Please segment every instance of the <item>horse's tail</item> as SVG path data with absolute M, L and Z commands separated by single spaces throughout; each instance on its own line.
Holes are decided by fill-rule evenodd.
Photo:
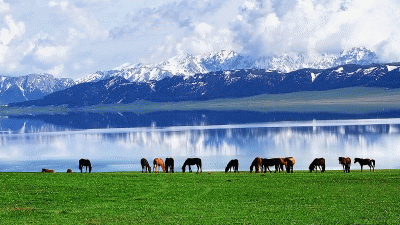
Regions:
M 376 160 L 372 159 L 370 160 L 372 165 L 373 165 L 374 168 L 375 166 L 375 161 Z
M 199 163 L 200 167 L 200 171 L 202 172 L 202 163 L 201 158 Z

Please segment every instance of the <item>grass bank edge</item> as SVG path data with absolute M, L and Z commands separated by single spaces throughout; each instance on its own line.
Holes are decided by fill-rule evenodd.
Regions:
M 266 94 L 241 98 L 231 98 L 200 101 L 164 102 L 137 101 L 129 104 L 102 104 L 91 106 L 75 108 L 69 108 L 65 105 L 61 106 L 52 106 L 40 107 L 36 106 L 28 107 L 12 107 L 0 106 L 0 116 L 53 114 L 84 113 L 117 113 L 130 112 L 140 114 L 163 111 L 184 111 L 203 110 L 226 111 L 246 111 L 269 112 L 329 112 L 334 113 L 357 114 L 394 111 L 400 110 L 400 89 L 366 88 L 368 87 L 355 87 L 322 91 L 311 91 L 280 94 Z

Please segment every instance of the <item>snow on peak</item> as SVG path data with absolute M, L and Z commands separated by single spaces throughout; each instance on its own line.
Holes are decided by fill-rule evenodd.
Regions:
M 237 52 L 225 50 L 197 55 L 183 54 L 175 56 L 165 61 L 154 64 L 137 64 L 125 63 L 113 70 L 93 73 L 77 80 L 76 83 L 81 83 L 98 81 L 103 79 L 107 79 L 114 76 L 120 76 L 132 82 L 147 82 L 153 80 L 160 80 L 174 75 L 189 76 L 200 73 L 205 73 L 219 71 L 246 69 L 255 69 L 276 70 L 282 72 L 289 72 L 304 68 L 308 68 L 325 69 L 347 64 L 352 64 L 367 65 L 378 62 L 377 56 L 370 50 L 364 47 L 352 48 L 341 52 L 337 54 L 323 54 L 317 59 L 310 62 L 305 55 L 298 53 L 289 53 L 277 56 L 256 58 L 239 54 Z

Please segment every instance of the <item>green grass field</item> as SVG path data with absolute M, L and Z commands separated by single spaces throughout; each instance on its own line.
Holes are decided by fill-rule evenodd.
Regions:
M 1 224 L 99 224 L 120 223 L 161 224 L 231 224 L 235 223 L 258 224 L 400 224 L 400 170 L 378 170 L 374 172 L 353 170 L 350 174 L 345 174 L 341 171 L 326 171 L 325 173 L 311 174 L 307 171 L 296 171 L 292 174 L 283 173 L 271 174 L 242 172 L 225 174 L 221 172 L 185 173 L 166 174 L 160 173 L 143 174 L 139 172 L 96 173 L 86 174 L 75 173 L 71 174 L 61 173 L 50 174 L 40 173 L 0 173 L 1 206 L 0 210 Z
M 0 106 L 0 116 L 19 115 L 56 114 L 65 114 L 71 112 L 113 113 L 132 112 L 140 114 L 158 111 L 185 110 L 240 110 L 266 112 L 324 112 L 358 114 L 374 112 L 383 112 L 393 110 L 400 110 L 400 89 L 390 89 L 355 87 L 322 91 L 317 91 L 299 92 L 283 94 L 267 94 L 243 98 L 218 99 L 206 101 L 198 101 L 168 102 L 160 103 L 144 101 L 139 101 L 128 104 L 119 104 L 99 105 L 77 108 L 69 108 L 65 106 L 31 107 L 10 107 Z

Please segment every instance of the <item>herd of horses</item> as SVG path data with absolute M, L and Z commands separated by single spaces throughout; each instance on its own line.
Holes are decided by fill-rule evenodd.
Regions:
M 256 157 L 252 162 L 250 166 L 250 173 L 253 172 L 253 167 L 256 174 L 257 173 L 262 172 L 266 173 L 267 168 L 270 173 L 272 173 L 269 167 L 275 167 L 275 173 L 278 172 L 284 171 L 284 166 L 287 173 L 293 173 L 293 168 L 296 160 L 292 157 L 280 158 L 262 158 Z M 161 169 L 165 173 L 174 173 L 174 158 L 166 158 L 165 162 L 160 158 L 155 158 L 153 161 L 153 167 L 152 169 L 148 162 L 144 157 L 141 160 L 142 173 L 147 172 L 151 173 L 153 168 L 153 172 L 160 172 Z M 181 168 L 183 173 L 186 171 L 186 167 L 188 167 L 190 172 L 192 172 L 191 166 L 197 165 L 197 173 L 202 173 L 202 162 L 200 158 L 187 158 Z M 317 173 L 319 167 L 321 173 L 325 171 L 325 158 L 315 158 L 311 163 L 309 167 L 310 172 L 316 171 Z M 355 158 L 354 163 L 359 163 L 361 167 L 361 173 L 364 165 L 369 166 L 370 170 L 374 171 L 375 165 L 375 160 L 366 158 Z M 350 172 L 351 159 L 348 157 L 339 157 L 339 163 L 343 166 L 343 170 L 346 174 Z M 225 173 L 233 171 L 238 173 L 239 163 L 237 159 L 230 160 L 225 169 Z M 82 174 L 84 166 L 87 172 L 91 173 L 92 169 L 90 160 L 86 159 L 79 159 L 79 168 Z M 54 170 L 43 168 L 41 172 L 50 173 L 54 173 Z M 66 173 L 72 173 L 72 169 L 68 169 Z

